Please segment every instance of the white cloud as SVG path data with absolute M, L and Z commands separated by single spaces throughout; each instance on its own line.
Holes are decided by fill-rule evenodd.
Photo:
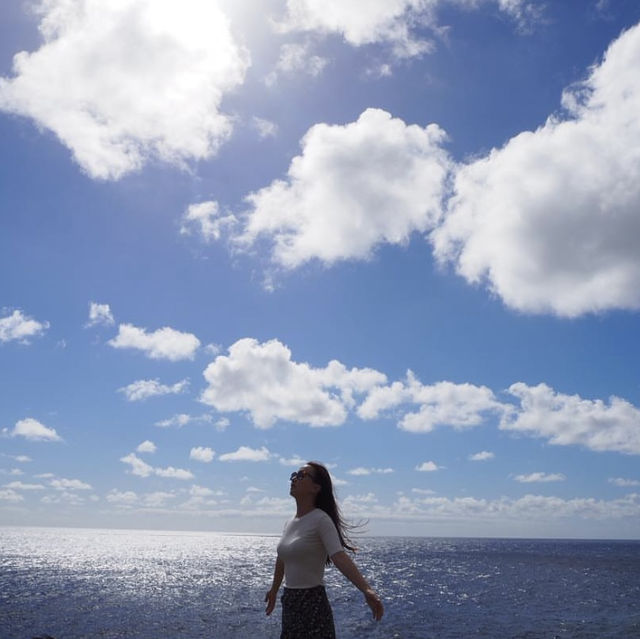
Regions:
M 215 455 L 215 451 L 208 447 L 199 447 L 201 446 L 191 448 L 190 455 L 190 459 L 202 462 L 207 463 L 212 461 Z
M 184 480 L 189 480 L 195 477 L 190 471 L 169 466 L 168 468 L 153 467 L 142 460 L 133 453 L 131 453 L 119 459 L 122 462 L 131 466 L 131 474 L 143 477 L 147 477 L 154 475 L 166 478 L 170 478 Z
M 98 325 L 102 325 L 109 326 L 114 325 L 115 321 L 112 313 L 109 304 L 101 304 L 94 302 L 89 302 L 89 319 L 87 325 L 87 327 Z
M 293 268 L 315 258 L 329 265 L 340 260 L 369 257 L 380 243 L 405 244 L 414 231 L 424 232 L 433 228 L 441 212 L 440 202 L 449 165 L 448 155 L 439 147 L 444 140 L 444 132 L 433 123 L 425 128 L 415 125 L 408 126 L 381 109 L 368 109 L 354 122 L 344 125 L 315 124 L 302 139 L 302 154 L 292 160 L 286 180 L 278 180 L 245 198 L 251 206 L 244 219 L 244 229 L 236 238 L 237 246 L 250 246 L 263 236 L 273 243 L 272 261 L 286 268 Z
M 176 426 L 180 428 L 186 425 L 191 422 L 194 418 L 187 414 L 177 414 L 172 417 L 167 419 L 156 422 L 155 425 L 159 427 L 165 428 L 169 427 Z
M 347 3 L 343 0 L 287 0 L 287 13 L 282 24 L 278 25 L 282 31 L 314 31 L 323 34 L 339 34 L 349 44 L 356 47 L 377 43 L 385 43 L 392 47 L 394 55 L 400 58 L 418 56 L 432 51 L 434 45 L 431 40 L 416 36 L 415 27 L 429 28 L 436 33 L 439 29 L 436 12 L 439 6 L 447 4 L 457 5 L 471 10 L 486 4 L 493 4 L 515 20 L 520 28 L 526 27 L 539 17 L 541 10 L 537 3 L 527 0 L 351 0 Z
M 586 400 L 577 395 L 567 395 L 556 392 L 544 383 L 531 387 L 523 383 L 515 383 L 509 389 L 509 393 L 520 400 L 520 409 L 504 415 L 500 425 L 500 429 L 515 431 L 546 439 L 553 445 L 581 445 L 595 451 L 613 451 L 631 454 L 640 454 L 640 409 L 623 399 L 612 396 L 608 405 L 601 400 Z
M 373 474 L 389 474 L 395 471 L 391 468 L 375 468 L 357 467 L 347 471 L 346 470 L 347 474 L 355 476 L 365 476 Z
M 181 428 L 191 423 L 211 423 L 215 426 L 217 430 L 224 430 L 228 425 L 228 421 L 224 418 L 220 419 L 213 423 L 213 417 L 211 415 L 205 414 L 198 416 L 194 416 L 187 414 L 181 413 L 175 415 L 170 418 L 156 422 L 155 425 L 162 428 L 166 428 L 175 426 Z
M 10 436 L 15 437 L 19 436 L 31 441 L 62 441 L 62 439 L 57 433 L 55 429 L 47 427 L 34 418 L 26 418 L 17 422 L 14 427 L 9 433 Z
M 320 3 L 314 0 L 287 0 L 287 14 L 280 28 L 286 31 L 315 31 L 326 34 L 338 33 L 352 46 L 360 46 L 380 42 L 385 42 L 391 44 L 396 55 L 400 57 L 408 57 L 422 54 L 431 50 L 432 44 L 428 41 L 414 38 L 410 31 L 411 24 L 417 21 L 428 22 L 433 21 L 428 11 L 430 3 L 425 0 L 358 0 L 350 2 L 344 2 L 340 0 L 326 0 Z
M 87 483 L 77 479 L 71 479 L 62 478 L 58 479 L 53 479 L 50 481 L 50 485 L 57 490 L 91 490 L 92 486 Z
M 150 359 L 165 359 L 171 361 L 177 361 L 187 359 L 193 359 L 196 352 L 200 345 L 200 341 L 192 334 L 178 331 L 169 327 L 164 327 L 148 334 L 145 329 L 136 327 L 130 324 L 120 324 L 118 335 L 107 343 L 115 348 L 129 348 L 143 351 Z
M 158 491 L 157 492 L 149 493 L 143 496 L 143 504 L 145 508 L 161 508 L 167 505 L 167 502 L 175 498 L 176 495 L 173 493 Z
M 131 474 L 143 477 L 148 477 L 154 473 L 153 467 L 137 457 L 133 452 L 119 459 L 122 462 L 131 465 Z
M 189 494 L 194 497 L 205 497 L 217 495 L 222 495 L 222 491 L 214 491 L 210 488 L 197 485 L 193 484 L 189 490 Z
M 117 391 L 124 393 L 128 401 L 142 401 L 155 396 L 160 396 L 170 394 L 179 394 L 185 391 L 189 383 L 187 379 L 182 380 L 170 386 L 162 384 L 156 379 L 154 380 L 138 380 L 122 388 Z
M 411 490 L 412 493 L 422 495 L 431 495 L 435 494 L 435 491 L 431 489 L 413 488 Z
M 29 344 L 29 338 L 41 336 L 49 327 L 49 322 L 40 322 L 30 317 L 23 314 L 21 310 L 14 310 L 11 315 L 0 318 L 0 342 L 18 341 L 25 344 Z
M 487 461 L 495 458 L 495 453 L 488 451 L 480 451 L 480 452 L 473 454 L 469 456 L 469 460 L 474 461 Z
M 156 445 L 150 440 L 146 440 L 137 446 L 136 451 L 140 453 L 155 453 L 157 449 Z
M 138 497 L 136 493 L 132 491 L 126 491 L 122 492 L 114 489 L 107 494 L 106 499 L 109 503 L 112 503 L 117 505 L 130 506 L 134 504 L 138 501 Z
M 43 490 L 46 488 L 41 484 L 30 484 L 24 483 L 20 481 L 15 481 L 4 485 L 3 487 L 7 489 L 14 490 L 24 490 L 28 491 L 39 490 Z
M 245 411 L 249 413 L 255 425 L 260 428 L 270 428 L 276 420 L 283 420 L 304 423 L 314 426 L 337 426 L 345 421 L 348 408 L 353 405 L 353 393 L 364 393 L 375 385 L 387 381 L 385 376 L 371 369 L 346 369 L 341 363 L 334 360 L 324 368 L 312 368 L 308 363 L 298 363 L 291 360 L 291 351 L 276 339 L 261 344 L 256 339 L 246 338 L 238 341 L 230 347 L 228 356 L 218 356 L 203 373 L 208 385 L 200 399 L 220 411 Z
M 170 478 L 184 480 L 190 480 L 194 479 L 193 473 L 187 470 L 174 467 L 170 466 L 166 468 L 154 468 L 154 473 L 158 476 L 166 478 Z
M 180 231 L 181 234 L 188 235 L 195 231 L 205 242 L 209 242 L 220 239 L 222 233 L 232 227 L 238 222 L 234 215 L 221 213 L 217 201 L 206 201 L 189 205 L 183 216 Z
M 217 420 L 216 420 L 214 424 L 214 426 L 219 432 L 223 432 L 227 429 L 230 424 L 230 420 L 227 418 L 221 418 Z
M 291 467 L 299 467 L 305 465 L 307 460 L 306 460 L 298 455 L 294 454 L 291 458 L 280 457 L 279 460 L 280 464 Z
M 267 461 L 273 456 L 266 447 L 262 447 L 259 449 L 254 449 L 245 446 L 241 446 L 234 452 L 226 453 L 219 456 L 219 460 L 224 462 L 231 461 L 247 461 L 256 462 Z
M 30 462 L 33 460 L 31 458 L 25 455 L 19 455 L 14 457 L 15 461 L 23 463 Z
M 447 425 L 457 429 L 463 429 L 473 427 L 483 423 L 488 413 L 501 413 L 504 409 L 503 405 L 496 400 L 492 391 L 484 386 L 476 386 L 468 383 L 460 384 L 444 381 L 429 385 L 424 385 L 408 370 L 406 382 L 395 382 L 390 385 L 373 388 L 358 409 L 358 415 L 364 419 L 377 419 L 381 412 L 409 403 L 419 405 L 418 412 L 405 412 L 398 424 L 399 428 L 413 432 L 429 432 L 440 425 Z
M 620 487 L 633 487 L 640 486 L 640 482 L 639 480 L 623 478 L 609 478 L 608 482 Z
M 566 480 L 566 476 L 560 473 L 550 474 L 542 472 L 534 472 L 529 474 L 515 476 L 515 480 L 522 483 L 542 483 L 562 481 Z
M 313 77 L 319 76 L 329 62 L 327 59 L 320 56 L 311 54 L 311 42 L 303 43 L 286 43 L 281 46 L 279 58 L 276 64 L 275 70 L 268 74 L 265 79 L 266 86 L 273 86 L 277 81 L 280 74 L 285 73 L 303 72 Z
M 381 519 L 428 521 L 449 520 L 498 521 L 544 520 L 549 522 L 561 519 L 572 518 L 578 521 L 587 519 L 606 521 L 640 517 L 640 494 L 634 494 L 612 501 L 598 500 L 590 497 L 567 499 L 551 496 L 543 496 L 529 494 L 517 499 L 501 498 L 493 500 L 471 497 L 452 498 L 429 496 L 419 496 L 412 498 L 401 496 L 390 506 L 379 506 L 360 513 L 364 516 L 374 516 Z
M 437 464 L 432 461 L 426 461 L 416 466 L 415 470 L 422 472 L 432 472 L 436 471 L 440 469 Z
M 85 504 L 85 498 L 81 497 L 77 493 L 65 491 L 62 491 L 53 495 L 46 495 L 41 498 L 41 502 L 47 504 L 52 504 L 56 505 L 61 504 L 65 504 L 73 506 L 81 506 Z
M 32 118 L 38 125 L 51 130 L 72 152 L 75 159 L 92 178 L 113 179 L 140 168 L 152 157 L 179 164 L 191 159 L 202 159 L 211 156 L 231 133 L 231 120 L 218 110 L 224 94 L 242 83 L 249 56 L 234 42 L 228 21 L 216 3 L 209 0 L 121 0 L 117 2 L 41 0 L 37 6 L 43 43 L 38 51 L 18 53 L 14 58 L 14 78 L 0 79 L 0 109 Z
M 5 489 L 0 489 L 0 500 L 3 501 L 14 502 L 19 502 L 24 500 L 23 496 L 12 489 L 8 489 L 4 488 Z
M 472 283 L 483 282 L 510 307 L 527 312 L 549 312 L 568 317 L 615 308 L 640 309 L 640 256 L 635 239 L 640 235 L 640 179 L 640 157 L 636 151 L 640 144 L 640 87 L 640 24 L 624 32 L 609 48 L 601 64 L 593 67 L 586 81 L 565 91 L 562 102 L 570 117 L 565 119 L 554 116 L 534 132 L 523 132 L 485 157 L 460 168 L 456 177 L 445 223 L 431 235 L 438 259 L 453 262 L 459 274 Z
M 276 137 L 278 130 L 278 126 L 273 122 L 269 120 L 255 116 L 252 119 L 252 123 L 253 127 L 257 130 L 260 137 L 262 139 L 269 137 Z

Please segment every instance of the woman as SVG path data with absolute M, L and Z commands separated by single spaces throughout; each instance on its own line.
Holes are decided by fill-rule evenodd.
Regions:
M 326 563 L 332 563 L 364 594 L 366 602 L 372 610 L 374 619 L 379 620 L 383 614 L 383 606 L 381 600 L 363 577 L 344 549 L 355 551 L 345 533 L 345 525 L 336 502 L 329 472 L 321 463 L 309 462 L 291 475 L 290 494 L 296 499 L 296 516 L 286 525 L 278 547 L 272 586 L 266 595 L 266 614 L 270 615 L 274 609 L 279 588 L 284 576 L 285 586 L 281 601 L 283 606 L 281 639 L 336 639 L 332 613 L 323 584 L 324 568 Z

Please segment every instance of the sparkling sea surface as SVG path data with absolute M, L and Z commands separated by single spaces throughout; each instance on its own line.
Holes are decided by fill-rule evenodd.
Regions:
M 264 594 L 270 585 L 277 537 L 206 533 L 27 528 L 0 528 L 0 639 L 26 639 L 47 635 L 59 639 L 100 638 L 116 639 L 279 638 L 280 604 L 269 619 L 264 615 Z M 529 639 L 562 637 L 631 639 L 640 637 L 640 542 L 486 539 L 401 538 L 364 538 L 355 561 L 383 598 L 387 613 L 379 624 L 373 621 L 360 593 L 333 568 L 327 569 L 326 586 L 333 609 L 339 638 L 415 639 L 476 637 Z

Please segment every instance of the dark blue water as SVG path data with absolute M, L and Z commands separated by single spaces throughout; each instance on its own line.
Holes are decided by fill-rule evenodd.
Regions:
M 0 528 L 0 639 L 23 639 L 48 634 L 58 639 L 100 638 L 117 639 L 279 638 L 279 607 L 270 619 L 263 614 L 263 599 L 270 582 L 277 538 L 269 537 L 163 532 Z M 328 569 L 326 582 L 340 638 L 414 639 L 479 637 L 494 638 L 610 638 L 631 639 L 640 637 L 640 542 L 492 540 L 408 538 L 371 538 L 363 540 L 356 561 L 383 598 L 387 612 L 380 623 L 373 622 L 360 594 L 334 569 Z

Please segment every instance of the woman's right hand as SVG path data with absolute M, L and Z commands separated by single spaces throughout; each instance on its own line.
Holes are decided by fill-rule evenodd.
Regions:
M 276 603 L 277 594 L 277 590 L 270 589 L 265 596 L 265 602 L 267 603 L 266 608 L 266 614 L 267 616 L 271 614 L 275 607 Z

